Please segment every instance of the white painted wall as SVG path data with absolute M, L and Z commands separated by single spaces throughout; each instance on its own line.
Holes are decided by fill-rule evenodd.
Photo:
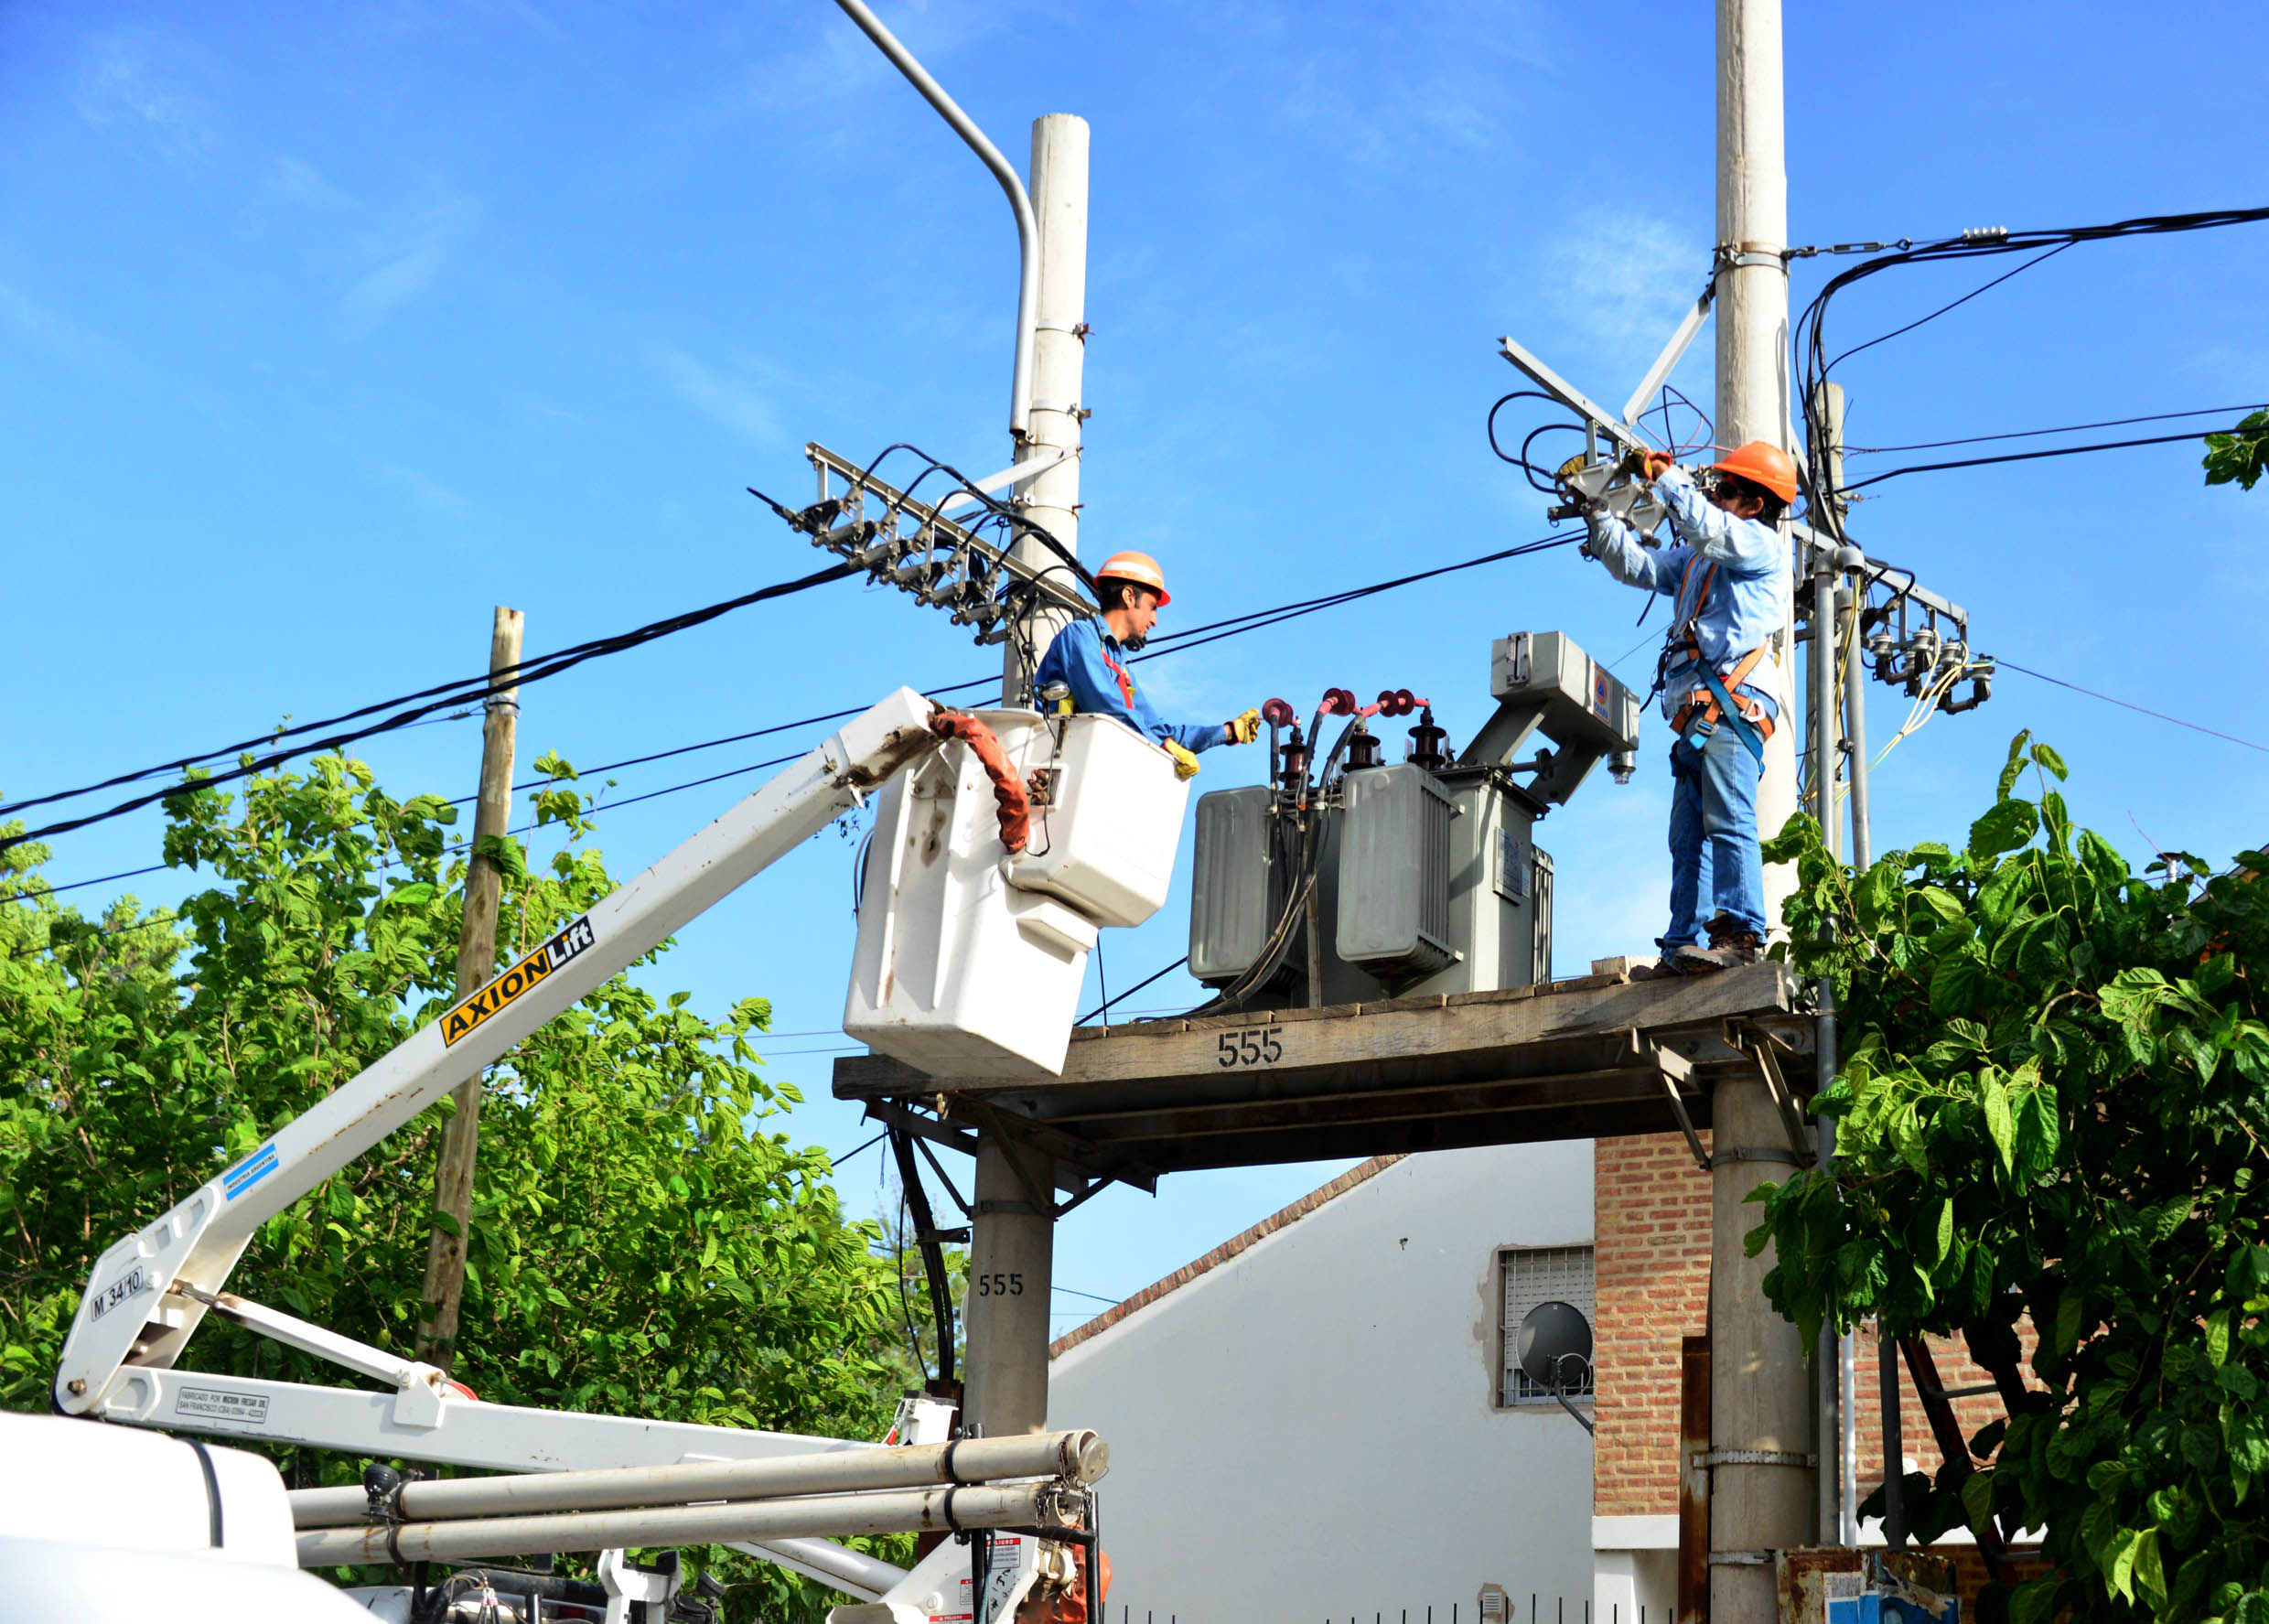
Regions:
M 1516 1624 L 1581 1624 L 1593 1587 L 1590 1437 L 1558 1408 L 1495 1408 L 1500 1247 L 1589 1243 L 1593 1237 L 1592 1145 L 1580 1142 L 1432 1153 L 1406 1158 L 1063 1355 L 1051 1369 L 1050 1425 L 1096 1427 L 1113 1450 L 1100 1508 L 1103 1542 L 1114 1567 L 1109 1624 L 1321 1624 L 1331 1619 L 1434 1620 L 1471 1624 L 1479 1586 L 1494 1580 L 1514 1595 Z

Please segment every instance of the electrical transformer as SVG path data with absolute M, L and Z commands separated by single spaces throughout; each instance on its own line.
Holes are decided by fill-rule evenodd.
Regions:
M 1346 690 L 1332 690 L 1305 732 L 1281 700 L 1270 703 L 1270 783 L 1208 793 L 1197 804 L 1189 970 L 1230 1007 L 1268 1008 L 1498 989 L 1551 979 L 1553 862 L 1532 839 L 1535 822 L 1569 798 L 1603 758 L 1621 782 L 1632 769 L 1640 714 L 1639 697 L 1561 633 L 1522 633 L 1494 642 L 1490 687 L 1498 707 L 1463 751 L 1453 754 L 1428 703 L 1395 690 L 1360 710 Z M 1416 712 L 1403 761 L 1384 761 L 1371 717 Z M 1334 716 L 1350 717 L 1319 761 L 1320 730 Z

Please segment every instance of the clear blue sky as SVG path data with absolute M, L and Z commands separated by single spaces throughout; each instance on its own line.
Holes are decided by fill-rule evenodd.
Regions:
M 741 490 L 806 491 L 806 439 L 862 457 L 904 438 L 976 472 L 1005 463 L 1015 237 L 994 183 L 826 0 L 645 5 L 388 0 L 306 7 L 16 3 L 0 12 L 0 422 L 14 693 L 0 778 L 11 796 L 59 788 L 478 669 L 492 603 L 525 610 L 532 652 L 620 629 L 813 568 L 819 559 Z M 1166 560 L 1185 626 L 1542 535 L 1542 502 L 1488 452 L 1482 414 L 1513 381 L 1493 341 L 1512 331 L 1601 399 L 1619 400 L 1704 281 L 1712 236 L 1712 19 L 1705 5 L 933 4 L 885 16 L 1021 167 L 1036 114 L 1076 111 L 1093 125 L 1085 550 L 1141 545 Z M 1790 234 L 1800 243 L 2081 223 L 2269 199 L 2254 145 L 2269 14 L 2252 5 L 1789 5 Z M 2174 446 L 1893 481 L 1852 521 L 1860 540 L 1972 608 L 1984 650 L 2265 743 L 2260 698 L 2269 494 L 2201 489 L 2194 447 Z M 2075 250 L 1847 368 L 1853 444 L 1881 446 L 2269 397 L 2269 227 Z M 584 669 L 525 694 L 522 750 L 605 762 L 983 673 L 995 658 L 909 600 L 843 584 Z M 1606 660 L 1633 648 L 1640 600 L 1566 550 L 1461 575 L 1148 666 L 1164 707 L 1200 720 L 1332 684 L 1429 692 L 1460 738 L 1486 715 L 1489 641 L 1511 629 L 1563 628 Z M 1876 778 L 1877 847 L 1961 833 L 2020 726 L 2063 750 L 2077 812 L 2132 855 L 2177 845 L 2218 857 L 2260 841 L 2268 757 L 2009 674 L 1984 712 L 1931 722 Z M 851 846 L 831 832 L 688 930 L 655 977 L 714 1011 L 752 992 L 775 1000 L 774 1070 L 810 1094 L 789 1131 L 846 1152 L 868 1132 L 825 1094 L 848 958 Z M 1666 774 L 1656 725 L 1631 787 L 1596 781 L 1539 831 L 1558 861 L 1561 967 L 1642 945 L 1661 922 Z M 1059 1281 L 1102 1298 L 1132 1292 L 1329 1174 L 1309 1167 L 1177 1178 L 1154 1200 L 1114 1192 L 1063 1226 Z M 469 720 L 378 740 L 366 752 L 394 792 L 471 790 L 479 745 Z M 599 843 L 619 873 L 640 868 L 726 804 L 732 783 L 651 801 L 602 821 Z M 2007 266 L 1887 274 L 1837 303 L 1833 337 L 1871 338 Z M 156 861 L 154 811 L 60 840 L 49 873 L 60 884 Z M 1103 954 L 1122 987 L 1181 952 L 1187 895 Z M 625 797 L 781 753 L 760 741 L 619 774 Z M 1249 750 L 1210 755 L 1200 790 L 1259 776 Z M 869 1150 L 842 1178 L 868 1200 L 883 1159 Z M 170 902 L 199 882 L 161 873 L 131 888 Z M 1707 336 L 1679 381 L 1708 399 Z M 1796 266 L 1800 303 L 1836 261 Z M 1878 741 L 1905 702 L 1876 689 Z M 1140 1006 L 1196 1000 L 1178 975 Z M 1098 1305 L 1061 1296 L 1059 1326 Z

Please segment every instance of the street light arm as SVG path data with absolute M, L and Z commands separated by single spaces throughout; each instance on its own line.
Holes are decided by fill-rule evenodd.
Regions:
M 1027 436 L 1038 291 L 1038 223 L 1024 181 L 978 126 L 861 0 L 835 0 L 840 6 L 975 153 L 999 182 L 1015 213 L 1019 239 L 1020 267 L 1017 317 L 1012 384 L 1011 432 L 1020 441 Z

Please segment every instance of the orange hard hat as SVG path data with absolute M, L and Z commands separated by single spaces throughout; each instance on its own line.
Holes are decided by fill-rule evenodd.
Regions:
M 1797 466 L 1789 453 L 1778 446 L 1759 439 L 1742 445 L 1713 466 L 1713 470 L 1735 476 L 1770 491 L 1786 503 L 1794 502 L 1798 490 Z
M 1113 578 L 1127 581 L 1156 590 L 1160 606 L 1169 604 L 1171 599 L 1166 589 L 1162 570 L 1154 557 L 1139 551 L 1124 550 L 1112 555 L 1096 573 L 1096 579 Z

